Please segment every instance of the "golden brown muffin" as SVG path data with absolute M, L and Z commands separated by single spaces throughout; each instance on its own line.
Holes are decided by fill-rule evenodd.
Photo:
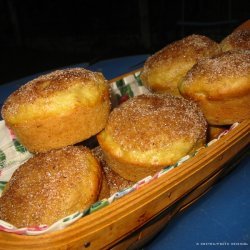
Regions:
M 148 95 L 141 95 L 130 99 L 113 110 L 110 115 L 105 129 L 96 136 L 105 156 L 105 160 L 110 168 L 125 179 L 133 181 L 137 181 L 149 175 L 152 175 L 165 166 L 173 164 L 179 159 L 199 147 L 205 142 L 206 134 L 206 123 L 205 118 L 196 104 L 181 97 L 177 97 L 170 95 L 154 94 Z
M 84 210 L 96 200 L 99 193 L 102 178 L 101 173 L 101 169 L 97 161 L 88 148 L 80 146 L 69 146 L 62 149 L 55 150 L 45 153 L 40 153 L 27 161 L 16 170 L 11 178 L 0 199 L 0 219 L 8 222 L 18 227 L 27 227 L 42 224 L 50 225 L 59 220 L 75 212 Z
M 8 97 L 3 106 L 2 115 L 6 123 L 14 132 L 24 146 L 31 152 L 44 152 L 80 142 L 94 135 L 103 129 L 106 123 L 110 110 L 109 89 L 106 81 L 101 73 L 93 72 L 80 68 L 74 68 L 72 69 L 58 70 L 46 75 L 43 75 L 31 81 L 23 86 Z
M 209 124 L 214 125 L 228 125 L 236 122 L 240 122 L 246 119 L 250 118 L 250 51 L 227 51 L 216 57 L 199 61 L 188 73 L 182 83 L 179 84 L 180 93 L 185 97 L 193 100 L 198 103 L 204 114 Z
M 105 182 L 102 189 L 101 197 L 107 198 L 114 194 L 115 193 L 129 187 L 134 186 L 132 185 L 136 183 L 125 179 L 112 170 L 105 161 L 103 152 L 100 146 L 93 149 L 93 152 L 96 157 L 99 161 L 103 169 Z M 106 191 L 109 190 L 108 192 Z M 108 190 L 107 188 L 108 186 Z
M 176 41 L 168 45 L 147 59 L 142 70 L 141 77 L 143 84 L 154 92 L 158 92 L 169 93 L 176 95 L 180 95 L 177 86 L 178 84 L 183 78 L 187 72 L 199 59 L 213 56 L 221 52 L 218 44 L 212 40 L 207 37 L 199 35 L 191 35 L 186 37 L 181 40 Z
M 224 51 L 233 50 L 237 49 L 250 50 L 250 30 L 237 30 L 233 32 L 221 41 L 220 45 L 223 52 Z

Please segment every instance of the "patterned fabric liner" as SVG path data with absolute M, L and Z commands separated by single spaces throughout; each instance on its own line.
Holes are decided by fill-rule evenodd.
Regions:
M 173 169 L 179 166 L 184 162 L 196 155 L 200 150 L 213 144 L 223 136 L 236 127 L 239 123 L 235 123 L 229 129 L 222 132 L 218 137 L 218 138 L 211 141 L 203 147 L 196 151 L 191 155 L 184 156 L 174 165 L 167 166 L 153 176 L 149 176 L 141 180 L 132 186 L 117 192 L 112 195 L 107 199 L 101 200 L 93 204 L 86 210 L 77 212 L 62 219 L 49 226 L 45 225 L 39 225 L 34 227 L 18 228 L 4 221 L 0 220 L 0 231 L 8 232 L 23 235 L 39 235 L 55 231 L 64 228 L 85 216 L 99 210 L 104 207 L 119 199 L 127 194 L 139 189 L 146 184 L 154 180 L 159 178 Z M 7 128 L 4 121 L 0 121 L 0 196 L 5 186 L 8 182 L 14 172 L 19 166 L 33 156 L 25 147 L 20 144 L 18 140 L 9 128 Z M 149 92 L 142 84 L 140 78 L 140 72 L 138 71 L 119 80 L 111 83 L 111 96 L 113 105 L 115 106 L 134 96 Z

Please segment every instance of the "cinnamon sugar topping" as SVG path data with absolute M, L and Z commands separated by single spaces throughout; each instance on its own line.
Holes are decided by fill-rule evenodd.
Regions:
M 207 79 L 206 83 L 209 84 L 217 83 L 215 80 L 226 77 L 228 78 L 232 77 L 236 79 L 238 77 L 245 77 L 243 76 L 249 77 L 250 71 L 250 51 L 238 50 L 233 51 L 228 51 L 221 54 L 215 57 L 200 60 L 187 74 L 184 80 L 185 85 L 188 85 L 194 83 L 193 78 L 205 76 Z
M 239 30 L 235 31 L 225 38 L 221 43 L 222 48 L 223 50 L 236 49 L 241 49 L 250 50 L 250 30 Z
M 12 108 L 12 114 L 17 109 L 19 104 L 27 104 L 32 103 L 39 98 L 44 98 L 44 99 L 61 91 L 66 90 L 77 84 L 83 85 L 92 84 L 99 85 L 97 84 L 102 84 L 105 80 L 102 74 L 97 72 L 93 72 L 82 68 L 68 68 L 70 69 L 57 70 L 52 72 L 48 74 L 42 75 L 29 82 L 22 86 L 8 97 L 4 104 L 3 108 L 3 112 L 8 108 L 10 113 Z
M 192 139 L 195 143 L 199 138 L 204 138 L 206 130 L 206 122 L 203 115 L 197 106 L 197 105 L 181 97 L 176 97 L 169 95 L 148 94 L 150 95 L 142 95 L 132 98 L 113 110 L 110 115 L 106 130 L 108 134 L 112 136 L 113 140 L 125 149 L 130 150 L 147 150 L 167 147 L 177 140 L 185 138 L 188 140 Z
M 162 62 L 171 64 L 172 62 L 176 62 L 176 60 L 181 60 L 193 62 L 201 58 L 218 54 L 220 50 L 219 46 L 217 43 L 205 36 L 193 34 L 182 39 L 174 42 L 168 45 L 150 57 L 149 57 L 144 66 L 143 71 L 146 75 L 146 71 L 153 67 L 156 67 L 157 64 L 161 65 Z

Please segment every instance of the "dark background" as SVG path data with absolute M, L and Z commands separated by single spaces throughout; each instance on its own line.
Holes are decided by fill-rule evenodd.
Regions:
M 250 10 L 250 0 L 181 0 L 169 1 L 159 0 L 103 1 L 91 0 L 87 1 L 73 0 L 67 2 L 56 0 L 42 0 L 38 1 L 30 0 L 0 0 L 0 84 L 8 82 L 28 75 L 77 63 L 88 62 L 92 64 L 100 60 L 116 57 L 147 53 L 151 54 L 173 41 L 193 33 L 206 35 L 218 42 L 240 24 L 249 18 Z

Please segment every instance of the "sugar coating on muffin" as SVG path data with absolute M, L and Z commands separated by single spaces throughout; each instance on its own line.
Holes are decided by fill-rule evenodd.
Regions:
M 236 30 L 223 39 L 220 44 L 222 51 L 235 50 L 237 49 L 250 50 L 250 30 Z

